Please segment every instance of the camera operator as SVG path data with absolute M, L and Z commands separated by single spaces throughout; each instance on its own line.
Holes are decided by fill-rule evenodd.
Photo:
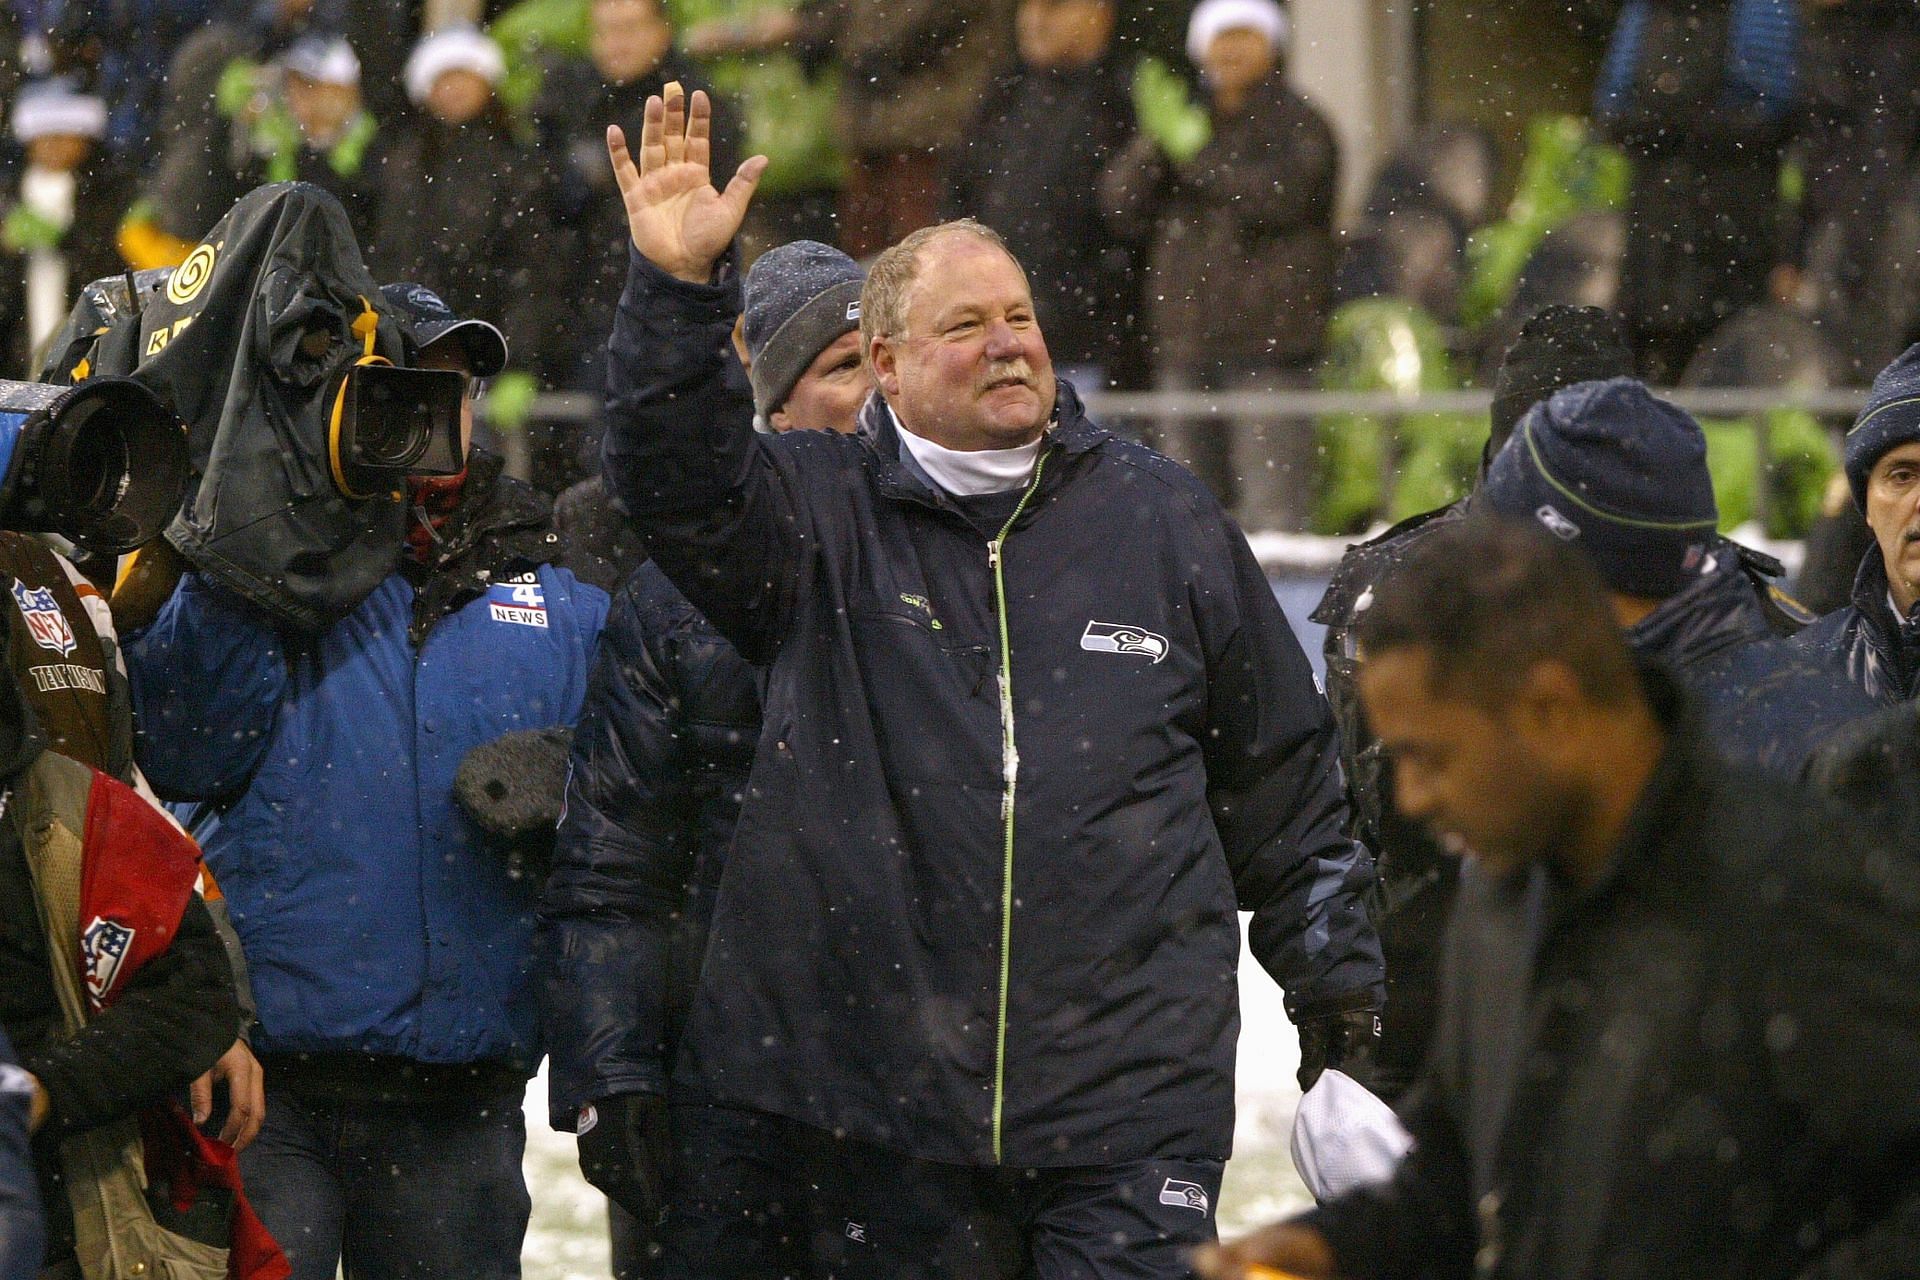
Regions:
M 498 458 L 472 450 L 460 475 L 408 480 L 409 522 L 392 571 L 348 616 L 315 636 L 280 630 L 197 571 L 184 571 L 152 624 L 127 644 L 143 768 L 162 795 L 190 801 L 209 861 L 224 885 L 252 972 L 270 1093 L 267 1124 L 241 1164 L 261 1218 L 286 1250 L 296 1280 L 330 1280 L 343 1257 L 347 1277 L 412 1274 L 515 1278 L 530 1205 L 522 1176 L 522 1091 L 539 1055 L 529 956 L 536 883 L 455 806 L 455 775 L 466 753 L 512 732 L 569 724 L 578 713 L 608 598 L 553 564 L 561 551 L 545 499 L 502 473 Z M 506 342 L 490 323 L 458 317 L 421 285 L 386 285 L 386 308 L 410 318 L 422 365 L 485 379 L 506 366 Z M 471 435 L 471 383 L 462 408 L 462 447 Z

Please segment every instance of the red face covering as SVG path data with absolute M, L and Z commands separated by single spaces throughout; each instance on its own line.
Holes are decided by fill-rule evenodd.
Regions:
M 407 477 L 407 491 L 412 513 L 407 532 L 407 551 L 420 563 L 429 563 L 439 540 L 438 532 L 456 507 L 468 472 L 464 469 L 453 476 Z

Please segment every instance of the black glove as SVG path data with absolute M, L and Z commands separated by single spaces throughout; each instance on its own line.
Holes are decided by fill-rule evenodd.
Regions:
M 1297 1079 L 1303 1092 L 1309 1090 L 1326 1068 L 1335 1068 L 1372 1090 L 1377 1053 L 1381 1038 L 1381 1023 L 1378 1009 L 1359 1009 L 1302 1020 L 1297 1027 L 1301 1051 Z
M 578 1157 L 584 1178 L 644 1224 L 658 1224 L 667 1205 L 667 1181 L 671 1167 L 672 1146 L 668 1106 L 663 1096 L 649 1093 L 631 1093 L 600 1099 L 592 1107 L 595 1122 L 578 1135 Z

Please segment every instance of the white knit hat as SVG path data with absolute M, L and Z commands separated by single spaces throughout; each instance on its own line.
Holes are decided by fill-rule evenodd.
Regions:
M 295 42 L 282 56 L 280 61 L 284 70 L 316 83 L 347 87 L 358 86 L 361 80 L 361 64 L 351 45 L 343 38 L 314 35 Z
M 62 81 L 50 81 L 23 89 L 15 103 L 11 116 L 11 127 L 16 140 L 23 144 L 51 135 L 81 136 L 97 140 L 105 137 L 108 115 L 105 101 L 97 96 L 78 92 Z
M 1250 28 L 1263 34 L 1276 51 L 1285 49 L 1290 32 L 1290 23 L 1285 9 L 1275 0 L 1203 0 L 1192 13 L 1189 23 L 1186 47 L 1190 60 L 1199 65 L 1215 37 L 1228 30 Z
M 472 27 L 460 26 L 441 30 L 423 38 L 415 47 L 405 67 L 404 80 L 409 98 L 417 105 L 425 104 L 434 84 L 441 75 L 451 70 L 465 70 L 477 74 L 490 85 L 497 86 L 506 74 L 505 60 L 499 45 L 490 37 Z

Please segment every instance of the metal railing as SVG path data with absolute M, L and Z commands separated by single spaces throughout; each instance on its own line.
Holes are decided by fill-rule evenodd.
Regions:
M 1411 396 L 1389 391 L 1342 391 L 1292 390 L 1267 392 L 1150 391 L 1144 392 L 1090 392 L 1084 396 L 1090 416 L 1106 425 L 1133 430 L 1176 419 L 1217 423 L 1228 430 L 1240 419 L 1261 419 L 1277 423 L 1295 422 L 1308 430 L 1321 415 L 1348 414 L 1395 420 L 1423 414 L 1485 415 L 1492 397 L 1486 390 L 1426 392 Z M 1840 425 L 1858 414 L 1868 393 L 1866 388 L 1666 388 L 1655 393 L 1698 417 L 1747 420 L 1756 436 L 1756 449 L 1763 471 L 1771 457 L 1767 413 L 1780 410 L 1802 410 Z M 587 422 L 601 412 L 602 398 L 587 393 L 544 394 L 534 400 L 530 418 L 553 424 Z M 502 433 L 500 443 L 509 473 L 525 478 L 530 472 L 530 450 L 526 433 Z M 1768 485 L 1761 484 L 1754 494 L 1757 519 L 1763 524 L 1772 512 Z M 1311 539 L 1313 535 L 1281 534 L 1288 540 Z M 1326 540 L 1343 546 L 1347 539 Z

